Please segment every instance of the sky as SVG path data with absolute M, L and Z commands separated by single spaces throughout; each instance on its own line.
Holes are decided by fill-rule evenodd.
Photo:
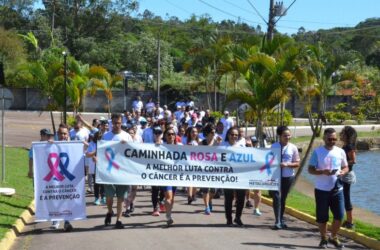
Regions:
M 380 17 L 380 0 L 296 0 L 292 6 L 287 10 L 287 15 L 282 17 L 276 24 L 276 28 L 279 32 L 291 34 L 296 33 L 301 26 L 308 31 L 315 31 L 319 29 L 329 29 L 335 27 L 354 27 L 360 22 L 368 18 Z M 166 20 L 171 16 L 175 16 L 182 20 L 189 19 L 192 14 L 199 16 L 207 14 L 215 21 L 219 21 L 227 19 L 244 22 L 253 27 L 260 25 L 263 31 L 266 31 L 269 8 L 269 0 L 171 0 L 139 0 L 140 5 L 139 12 L 142 13 L 147 9 Z M 286 8 L 290 6 L 294 0 L 283 0 L 283 6 Z

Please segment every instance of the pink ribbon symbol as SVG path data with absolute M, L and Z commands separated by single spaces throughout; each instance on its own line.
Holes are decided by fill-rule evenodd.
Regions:
M 50 181 L 52 177 L 54 177 L 60 181 L 64 180 L 64 176 L 59 172 L 58 168 L 60 161 L 60 159 L 57 153 L 50 153 L 47 160 L 48 166 L 50 170 L 49 174 L 44 177 L 45 182 L 46 181 Z M 53 159 L 55 159 L 54 163 L 53 160 Z
M 107 171 L 111 171 L 113 165 L 116 169 L 118 169 L 121 167 L 114 161 L 115 155 L 114 151 L 110 148 L 106 148 L 105 152 L 105 156 L 108 161 L 108 166 Z

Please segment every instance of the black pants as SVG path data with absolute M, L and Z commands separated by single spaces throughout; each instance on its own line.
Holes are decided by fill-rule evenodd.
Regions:
M 275 224 L 284 223 L 283 218 L 284 213 L 286 204 L 286 199 L 290 190 L 290 188 L 295 179 L 294 175 L 293 177 L 282 177 L 281 180 L 281 193 L 277 191 L 268 191 L 271 196 L 273 200 L 273 207 L 275 218 Z
M 152 186 L 151 189 L 152 194 L 151 195 L 151 199 L 153 207 L 153 209 L 156 209 L 157 207 L 158 202 L 160 201 L 160 202 L 164 200 L 164 192 L 161 191 L 160 187 L 156 186 Z
M 95 182 L 96 178 L 95 174 L 88 176 L 91 178 L 93 178 L 94 182 L 93 180 L 94 186 L 94 196 L 96 199 L 105 197 L 104 185 L 103 184 L 99 184 Z
M 243 208 L 244 208 L 245 195 L 246 191 L 245 189 L 224 189 L 224 193 L 225 199 L 224 203 L 225 209 L 225 214 L 227 221 L 232 221 L 232 210 L 234 195 L 235 192 L 236 194 L 236 218 L 241 218 Z
M 343 182 L 342 181 L 343 185 L 344 202 L 345 210 L 348 211 L 352 211 L 353 209 L 351 201 L 350 192 L 350 190 L 351 184 L 350 184 Z

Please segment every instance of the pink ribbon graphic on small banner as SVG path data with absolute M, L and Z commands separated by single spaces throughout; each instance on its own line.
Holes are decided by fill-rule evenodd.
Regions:
M 57 153 L 50 153 L 47 160 L 48 166 L 50 170 L 49 174 L 44 177 L 45 182 L 46 181 L 50 181 L 52 177 L 55 177 L 57 180 L 62 181 L 64 178 L 64 176 L 59 172 L 58 167 L 60 163 L 60 159 Z M 53 159 L 55 159 L 54 163 L 53 160 Z
M 106 148 L 105 152 L 105 156 L 108 161 L 108 166 L 107 171 L 110 172 L 112 168 L 113 165 L 116 169 L 118 169 L 121 167 L 114 161 L 115 155 L 114 151 L 110 148 L 108 148 L 110 147 Z
M 273 163 L 275 159 L 275 155 L 272 151 L 270 152 L 266 155 L 265 160 L 266 161 L 264 165 L 260 168 L 260 173 L 262 173 L 265 169 L 267 170 L 267 174 L 269 175 L 271 174 L 271 170 L 270 167 Z

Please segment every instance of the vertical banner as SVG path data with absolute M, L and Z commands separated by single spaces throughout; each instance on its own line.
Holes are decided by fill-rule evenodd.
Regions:
M 83 151 L 83 142 L 66 142 L 54 141 L 53 143 L 43 142 L 35 142 L 32 144 L 33 152 L 34 176 L 35 200 L 36 211 L 35 215 L 36 221 L 63 220 L 75 220 L 86 219 L 85 200 L 84 156 Z
M 171 145 L 164 144 L 162 145 L 135 143 L 122 143 L 115 141 L 99 141 L 97 152 L 98 162 L 96 171 L 96 182 L 106 184 L 135 185 L 174 186 L 183 186 L 222 188 L 279 190 L 280 172 L 279 163 L 280 157 L 280 149 L 260 149 L 252 148 L 219 146 L 215 147 L 205 146 Z

